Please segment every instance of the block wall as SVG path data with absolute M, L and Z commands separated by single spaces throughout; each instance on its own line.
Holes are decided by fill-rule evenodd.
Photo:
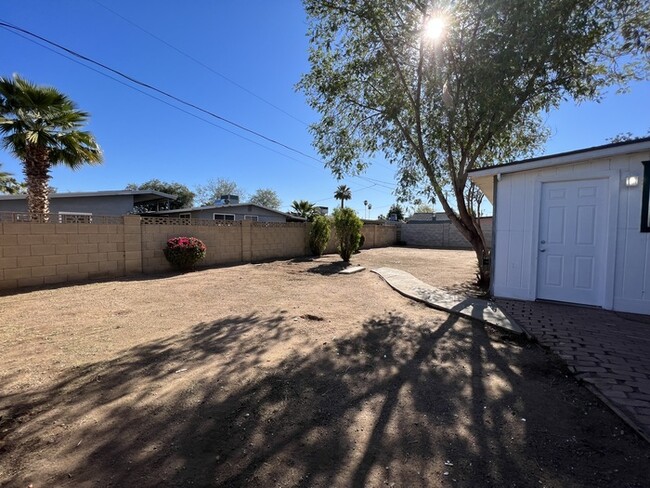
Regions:
M 243 263 L 306 256 L 310 254 L 308 245 L 309 223 L 268 223 L 245 221 L 210 223 L 206 225 L 184 225 L 180 219 L 158 219 L 154 222 L 134 215 L 107 219 L 110 224 L 98 219 L 93 223 L 66 223 L 0 222 L 0 289 L 6 289 L 138 274 L 164 272 L 172 269 L 163 254 L 167 239 L 179 236 L 195 236 L 207 245 L 207 255 L 201 266 L 207 267 L 224 264 Z M 362 229 L 366 238 L 364 248 L 383 247 L 395 244 L 397 240 L 397 226 L 368 224 Z M 336 235 L 333 231 L 326 253 L 336 253 Z
M 139 218 L 125 217 L 122 223 L 104 224 L 4 222 L 0 223 L 0 289 L 7 289 L 77 281 L 93 278 L 115 277 L 142 271 L 140 245 L 140 231 Z
M 470 244 L 451 222 L 434 222 L 430 223 L 422 223 L 400 224 L 401 240 L 410 246 L 418 246 L 436 248 L 467 249 L 471 248 Z M 489 217 L 481 219 L 481 225 L 489 247 L 491 247 L 492 239 L 492 218 Z

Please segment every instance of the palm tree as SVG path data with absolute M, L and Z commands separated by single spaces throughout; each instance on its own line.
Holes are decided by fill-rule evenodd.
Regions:
M 91 133 L 80 130 L 88 118 L 88 114 L 79 110 L 73 101 L 53 87 L 38 86 L 14 74 L 13 79 L 0 76 L 0 132 L 3 136 L 3 146 L 23 162 L 23 168 L 26 179 L 28 208 L 29 213 L 47 214 L 49 210 L 49 189 L 50 170 L 54 165 L 63 164 L 75 170 L 83 164 L 97 164 L 102 162 L 101 150 Z
M 19 193 L 23 188 L 24 184 L 18 182 L 11 174 L 6 172 L 0 171 L 0 194 L 15 194 Z
M 337 200 L 341 200 L 341 208 L 345 207 L 344 206 L 344 202 L 345 200 L 349 200 L 352 198 L 352 194 L 350 188 L 346 185 L 339 185 L 334 195 Z
M 295 213 L 296 213 L 301 217 L 311 220 L 318 211 L 316 205 L 308 201 L 304 200 L 296 201 L 295 199 L 292 203 L 291 207 Z

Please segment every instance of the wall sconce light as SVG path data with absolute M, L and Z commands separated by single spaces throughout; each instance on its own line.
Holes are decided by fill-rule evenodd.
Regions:
M 625 179 L 625 186 L 628 187 L 634 187 L 638 186 L 639 182 L 639 177 L 635 175 L 630 175 L 632 176 L 627 176 Z

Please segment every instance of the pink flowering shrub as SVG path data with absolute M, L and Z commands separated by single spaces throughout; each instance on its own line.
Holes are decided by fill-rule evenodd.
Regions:
M 192 269 L 196 263 L 205 257 L 206 253 L 206 246 L 202 241 L 194 237 L 175 237 L 168 240 L 166 248 L 163 249 L 166 259 L 175 267 L 179 269 Z

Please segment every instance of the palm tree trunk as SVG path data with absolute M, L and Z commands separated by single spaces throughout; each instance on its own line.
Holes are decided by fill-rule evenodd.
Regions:
M 49 189 L 50 169 L 49 152 L 47 148 L 31 145 L 26 148 L 24 166 L 24 173 L 26 177 L 27 193 L 28 210 L 30 214 L 42 214 L 45 221 L 49 212 Z

